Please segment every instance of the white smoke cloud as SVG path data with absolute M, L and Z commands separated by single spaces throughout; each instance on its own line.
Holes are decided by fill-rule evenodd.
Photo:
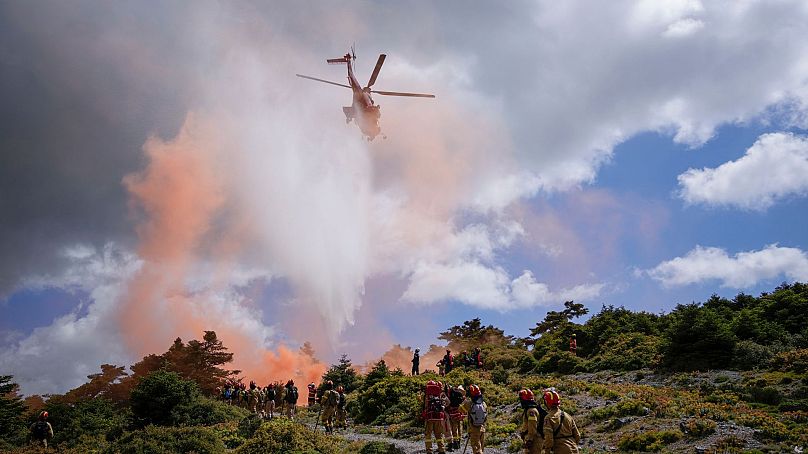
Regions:
M 779 200 L 791 195 L 802 196 L 808 194 L 808 138 L 787 133 L 773 133 L 763 135 L 746 151 L 745 155 L 734 161 L 727 162 L 715 168 L 691 169 L 678 176 L 680 188 L 679 196 L 689 204 L 703 204 L 717 206 L 726 206 L 752 210 L 765 210 Z
M 101 248 L 80 244 L 66 248 L 63 252 L 71 265 L 60 275 L 32 276 L 26 282 L 26 289 L 58 288 L 87 294 L 87 300 L 68 314 L 58 317 L 46 326 L 35 328 L 32 333 L 14 340 L 0 355 L 0 370 L 13 375 L 25 394 L 41 394 L 62 392 L 86 382 L 87 376 L 98 372 L 100 364 L 109 363 L 127 366 L 139 359 L 126 350 L 118 322 L 118 303 L 130 279 L 143 264 L 136 254 L 110 242 Z M 233 273 L 233 278 L 224 289 L 212 288 L 214 268 L 200 263 L 189 287 L 200 293 L 207 293 L 207 297 L 194 302 L 194 311 L 217 319 L 243 333 L 259 345 L 271 346 L 276 333 L 273 327 L 263 325 L 261 314 L 241 292 L 240 288 L 254 279 L 266 279 L 267 275 L 261 271 L 244 269 Z M 143 337 L 154 333 L 144 332 Z M 199 337 L 201 332 L 192 334 Z

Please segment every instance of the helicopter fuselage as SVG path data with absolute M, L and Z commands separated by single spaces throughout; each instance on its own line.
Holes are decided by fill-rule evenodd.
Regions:
M 364 135 L 371 141 L 382 132 L 379 123 L 381 115 L 379 106 L 375 104 L 369 92 L 369 88 L 365 91 L 354 75 L 350 54 L 346 54 L 344 58 L 347 60 L 348 81 L 353 93 L 353 101 L 351 106 L 343 107 L 343 111 L 346 116 L 346 122 L 354 120 Z

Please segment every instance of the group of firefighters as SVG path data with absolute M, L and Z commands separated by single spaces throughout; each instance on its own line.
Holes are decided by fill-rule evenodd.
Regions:
M 262 389 L 252 380 L 248 388 L 243 382 L 228 381 L 221 391 L 221 398 L 229 404 L 242 407 L 266 419 L 272 419 L 277 414 L 294 420 L 299 399 L 299 392 L 293 380 L 289 379 L 284 386 L 279 382 L 270 383 Z M 347 427 L 347 413 L 345 407 L 345 392 L 342 384 L 335 387 L 333 381 L 329 380 L 323 383 L 320 393 L 315 383 L 310 383 L 307 387 L 307 403 L 310 408 L 319 402 L 322 422 L 326 431 L 330 433 L 336 428 Z
M 471 354 L 464 350 L 460 354 L 456 356 L 452 354 L 451 350 L 447 349 L 445 355 L 436 364 L 439 375 L 443 376 L 455 369 L 460 367 L 468 369 L 479 369 L 483 367 L 481 350 L 478 346 Z M 416 348 L 413 355 L 411 375 L 415 376 L 420 374 L 420 349 Z
M 473 383 L 465 390 L 462 385 L 451 387 L 436 381 L 429 381 L 425 386 L 422 417 L 425 421 L 425 445 L 427 454 L 433 454 L 433 437 L 439 454 L 460 449 L 464 422 L 468 417 L 467 430 L 468 436 L 467 443 L 471 448 L 473 454 L 482 454 L 484 450 L 487 415 L 487 409 L 481 388 Z M 529 389 L 519 390 L 518 397 L 522 412 L 522 419 L 520 434 L 526 454 L 539 454 L 543 453 L 566 454 L 578 453 L 578 444 L 580 440 L 580 433 L 573 417 L 560 409 L 560 396 L 556 390 L 551 388 L 544 391 L 542 397 L 546 410 L 536 400 L 533 392 Z

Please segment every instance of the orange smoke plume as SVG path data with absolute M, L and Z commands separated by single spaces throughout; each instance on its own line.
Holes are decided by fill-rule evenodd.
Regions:
M 198 144 L 205 143 L 212 148 L 216 142 L 206 141 L 203 126 L 189 115 L 175 140 L 165 142 L 153 136 L 145 143 L 144 150 L 150 162 L 143 172 L 125 177 L 123 183 L 132 196 L 132 203 L 143 210 L 147 218 L 136 227 L 140 241 L 138 253 L 143 262 L 141 268 L 130 281 L 120 305 L 119 319 L 124 338 L 131 350 L 139 355 L 156 351 L 178 335 L 187 335 L 191 332 L 198 332 L 198 326 L 187 326 L 193 315 L 187 312 L 188 305 L 181 301 L 185 292 L 185 279 L 196 249 L 210 228 L 212 218 L 224 201 L 221 184 L 210 162 L 210 149 L 199 149 Z

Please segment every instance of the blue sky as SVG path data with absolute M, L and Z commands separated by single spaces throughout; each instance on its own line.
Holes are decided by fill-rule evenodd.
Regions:
M 216 329 L 234 346 L 239 367 L 267 370 L 266 363 L 243 363 L 310 340 L 326 362 L 345 351 L 362 361 L 377 357 L 393 344 L 428 346 L 442 329 L 478 316 L 518 336 L 569 298 L 585 304 L 594 313 L 604 304 L 658 312 L 711 296 L 768 291 L 783 281 L 808 280 L 808 9 L 802 1 L 724 3 L 694 0 L 607 2 L 514 1 L 506 7 L 460 2 L 368 3 L 311 1 L 302 9 L 271 2 L 172 4 L 155 19 L 154 10 L 134 3 L 120 8 L 88 1 L 73 6 L 8 3 L 0 5 L 0 304 L 0 368 L 15 375 L 26 392 L 59 392 L 79 384 L 103 362 L 128 364 L 176 338 L 199 337 L 199 329 Z M 377 96 L 385 139 L 366 140 L 340 109 L 351 100 L 349 91 L 293 77 L 296 72 L 341 82 L 346 68 L 326 65 L 324 59 L 342 55 L 351 43 L 357 43 L 356 74 L 364 82 L 381 52 L 387 55 L 376 89 L 437 93 L 435 101 Z

